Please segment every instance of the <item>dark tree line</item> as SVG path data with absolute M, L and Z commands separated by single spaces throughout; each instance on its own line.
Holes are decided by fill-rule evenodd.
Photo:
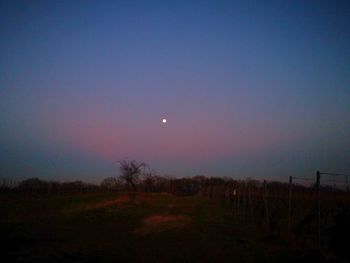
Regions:
M 43 181 L 37 178 L 32 178 L 17 182 L 11 180 L 7 182 L 3 180 L 0 186 L 0 193 L 27 193 L 50 194 L 74 194 L 94 192 L 109 192 L 113 193 L 122 192 L 130 193 L 130 197 L 134 200 L 136 192 L 149 193 L 159 193 L 164 192 L 175 195 L 182 196 L 198 195 L 221 205 L 235 219 L 262 229 L 269 235 L 282 235 L 294 238 L 303 246 L 316 245 L 317 241 L 316 195 L 316 185 L 305 186 L 298 184 L 290 184 L 282 182 L 271 182 L 249 179 L 239 180 L 229 177 L 212 177 L 201 175 L 191 177 L 177 178 L 159 175 L 144 163 L 124 160 L 119 163 L 120 176 L 104 178 L 100 184 L 91 184 L 80 181 L 66 182 Z M 321 227 L 321 244 L 325 247 L 340 246 L 337 235 L 343 238 L 348 236 L 350 232 L 348 221 L 350 214 L 350 197 L 347 191 L 321 184 L 320 189 L 322 202 L 320 223 Z
M 40 194 L 70 194 L 79 193 L 96 192 L 100 191 L 101 187 L 97 185 L 83 182 L 83 181 L 62 182 L 50 181 L 45 181 L 38 178 L 30 178 L 20 182 L 12 183 L 10 187 L 4 180 L 0 188 L 0 193 L 25 193 L 29 194 L 33 193 Z
M 7 193 L 14 192 L 29 193 L 33 192 L 38 193 L 58 194 L 71 193 L 98 192 L 164 192 L 184 196 L 200 194 L 211 199 L 218 199 L 225 205 L 232 203 L 234 198 L 238 198 L 249 194 L 251 199 L 262 198 L 262 194 L 265 186 L 267 190 L 269 198 L 285 198 L 288 191 L 288 183 L 276 182 L 268 182 L 264 187 L 264 182 L 252 179 L 238 180 L 228 177 L 211 177 L 200 175 L 190 177 L 176 178 L 168 176 L 162 176 L 151 170 L 144 164 L 131 161 L 131 162 L 121 162 L 120 175 L 115 177 L 108 177 L 102 180 L 100 184 L 94 184 L 81 181 L 62 182 L 52 181 L 47 181 L 37 178 L 30 178 L 22 181 L 8 180 L 2 180 L 0 184 L 0 193 Z M 314 195 L 314 185 L 306 186 L 294 184 L 293 189 L 294 194 L 293 198 L 300 200 L 310 198 Z M 327 186 L 321 186 L 321 192 L 326 193 L 332 193 L 341 197 L 344 191 Z

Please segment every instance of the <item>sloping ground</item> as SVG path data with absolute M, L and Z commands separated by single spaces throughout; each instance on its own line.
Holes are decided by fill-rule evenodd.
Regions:
M 161 232 L 174 229 L 180 229 L 184 227 L 190 223 L 191 222 L 191 218 L 187 216 L 179 215 L 175 216 L 169 215 L 154 215 L 144 219 L 143 224 L 135 230 L 135 233 L 141 235 L 146 235 L 157 232 Z
M 166 194 L 148 194 L 137 195 L 135 200 L 131 201 L 128 195 L 104 194 L 92 195 L 56 196 L 51 197 L 45 196 L 33 198 L 20 198 L 14 199 L 10 202 L 0 202 L 0 241 L 7 245 L 0 247 L 2 258 L 8 259 L 1 262 L 202 262 L 250 262 L 273 261 L 280 250 L 274 247 L 272 253 L 271 247 L 263 241 L 257 232 L 236 221 L 216 202 L 198 197 L 178 197 Z
M 105 200 L 94 203 L 84 204 L 73 208 L 67 209 L 64 211 L 67 213 L 79 213 L 91 210 L 99 209 L 118 205 L 129 202 L 129 198 L 126 196 L 123 196 L 119 197 L 114 198 L 116 199 L 109 200 Z

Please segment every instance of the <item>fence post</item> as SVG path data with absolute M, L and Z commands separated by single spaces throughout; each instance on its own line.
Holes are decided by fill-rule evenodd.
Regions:
M 264 182 L 264 197 L 265 207 L 266 223 L 266 228 L 268 233 L 270 230 L 269 214 L 268 207 L 268 202 L 267 197 L 268 199 L 267 188 L 267 184 L 265 179 Z
M 242 183 L 241 188 L 241 213 L 245 221 L 245 200 L 246 202 L 245 195 L 245 185 L 246 184 Z
M 248 192 L 249 210 L 251 218 L 251 221 L 253 224 L 254 220 L 253 206 L 252 197 L 252 185 L 249 185 Z
M 240 209 L 241 193 L 241 182 L 239 182 L 238 185 L 237 193 L 237 197 L 236 202 L 237 200 L 236 205 L 237 203 L 236 210 L 238 215 L 240 213 Z
M 289 210 L 288 227 L 288 231 L 291 232 L 291 224 L 292 208 L 292 176 L 290 176 L 289 179 Z
M 320 208 L 320 173 L 321 175 L 320 171 L 317 171 L 316 174 L 316 200 L 317 212 L 318 230 L 318 246 L 320 249 L 321 241 L 321 227 Z

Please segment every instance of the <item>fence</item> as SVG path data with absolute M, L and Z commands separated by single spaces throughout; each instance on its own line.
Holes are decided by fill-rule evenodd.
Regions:
M 289 182 L 285 183 L 249 180 L 239 181 L 230 180 L 224 181 L 208 182 L 204 189 L 203 194 L 209 198 L 221 200 L 222 206 L 229 210 L 236 219 L 247 223 L 251 223 L 259 225 L 265 230 L 266 234 L 279 234 L 293 239 L 297 243 L 303 245 L 310 245 L 320 248 L 328 247 L 332 239 L 331 234 L 338 226 L 336 222 L 337 218 L 346 218 L 350 213 L 350 206 L 349 179 L 349 175 L 333 173 L 324 173 L 317 171 L 314 178 L 306 178 L 294 176 L 289 176 Z M 310 186 L 305 186 L 301 183 L 309 182 Z
M 315 177 L 309 178 L 290 176 L 288 183 L 260 181 L 250 179 L 244 180 L 234 180 L 230 178 L 207 177 L 201 176 L 190 178 L 175 179 L 160 177 L 154 177 L 152 181 L 144 181 L 138 186 L 138 190 L 160 192 L 164 191 L 175 194 L 188 195 L 199 193 L 208 198 L 221 201 L 222 206 L 229 211 L 236 220 L 242 219 L 245 223 L 258 225 L 268 234 L 279 234 L 295 239 L 301 244 L 311 243 L 320 248 L 326 247 L 332 242 L 330 233 L 342 226 L 347 230 L 349 224 L 345 222 L 343 218 L 350 220 L 350 208 L 349 175 L 334 173 L 317 172 Z M 89 184 L 78 181 L 66 183 L 48 182 L 42 181 L 36 178 L 32 178 L 21 182 L 9 179 L 1 181 L 0 193 L 29 193 L 62 194 L 96 192 L 119 191 L 117 188 L 102 184 L 101 186 Z M 311 186 L 304 186 L 299 182 L 309 182 Z M 340 229 L 340 234 L 347 233 Z

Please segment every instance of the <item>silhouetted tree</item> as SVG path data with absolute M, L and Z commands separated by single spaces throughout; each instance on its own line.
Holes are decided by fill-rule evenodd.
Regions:
M 144 180 L 143 179 L 144 190 L 147 192 L 154 192 L 155 190 L 156 176 L 154 172 L 153 172 L 150 171 L 143 174 Z
M 37 178 L 30 178 L 23 181 L 18 185 L 18 189 L 25 192 L 35 192 L 39 193 L 42 192 L 46 192 L 48 188 L 48 183 Z
M 101 185 L 102 189 L 104 189 L 109 191 L 113 191 L 118 190 L 118 180 L 114 177 L 109 177 L 104 179 L 103 178 L 103 182 L 102 180 L 100 187 Z
M 136 184 L 138 179 L 142 172 L 142 169 L 146 167 L 146 163 L 138 163 L 138 162 L 134 160 L 130 161 L 126 160 L 122 160 L 124 161 L 119 162 L 120 166 L 120 171 L 121 173 L 120 178 L 125 181 L 129 189 L 131 189 L 134 193 L 136 190 Z

